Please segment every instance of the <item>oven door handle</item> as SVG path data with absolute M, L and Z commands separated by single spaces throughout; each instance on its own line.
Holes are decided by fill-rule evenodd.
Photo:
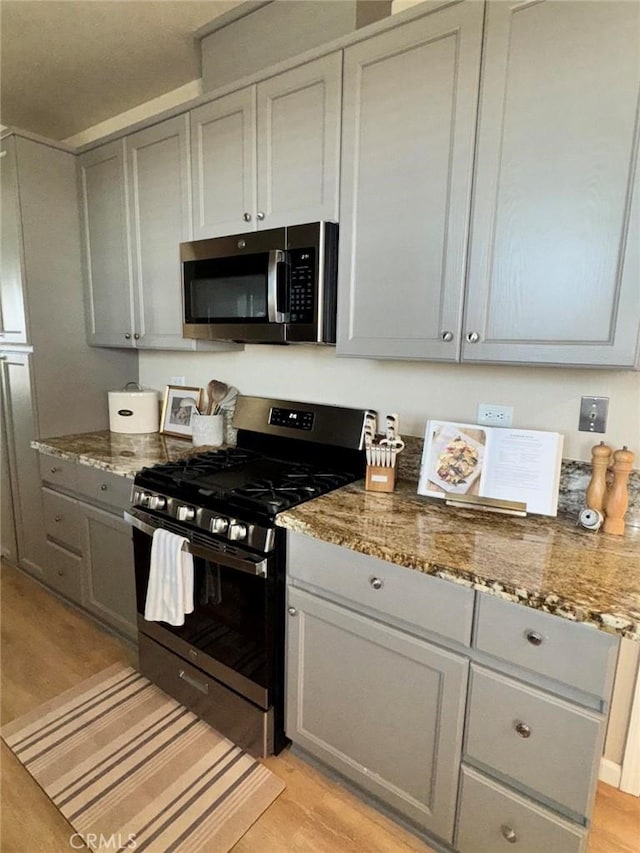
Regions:
M 270 250 L 268 261 L 267 292 L 267 302 L 268 320 L 272 323 L 285 323 L 289 321 L 289 316 L 286 312 L 285 295 L 287 290 L 285 253 L 281 250 Z
M 267 578 L 267 559 L 240 558 L 233 555 L 221 553 L 193 543 L 188 540 L 184 550 L 193 555 L 226 567 L 263 578 Z M 155 530 L 160 528 L 147 523 L 131 513 L 125 511 L 123 515 L 125 520 L 137 529 L 149 536 L 153 537 Z

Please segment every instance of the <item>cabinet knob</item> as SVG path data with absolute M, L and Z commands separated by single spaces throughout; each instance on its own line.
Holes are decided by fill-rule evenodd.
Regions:
M 53 474 L 57 473 L 59 469 L 56 467 L 54 466 L 50 468 L 50 473 Z
M 264 212 L 260 211 L 258 212 L 257 213 L 257 219 L 261 221 L 265 220 L 265 216 Z
M 134 333 L 133 337 L 135 340 L 139 340 L 140 338 L 140 334 L 138 333 Z
M 57 573 L 59 577 L 63 577 L 64 575 L 64 571 L 62 570 L 58 570 Z
M 514 726 L 515 730 L 521 737 L 526 739 L 531 736 L 531 728 L 525 723 L 521 721 L 517 721 Z
M 450 342 L 452 341 L 454 336 L 452 331 L 443 331 L 441 334 L 441 339 L 445 342 Z
M 536 646 L 540 646 L 543 641 L 543 636 L 539 632 L 533 631 L 528 631 L 526 634 L 526 638 L 528 642 L 532 645 Z
M 108 488 L 107 484 L 103 483 L 100 486 L 100 490 L 102 491 L 106 491 Z
M 471 332 L 467 333 L 466 338 L 467 342 L 471 343 L 475 343 L 479 341 L 480 337 L 479 333 L 475 332 Z
M 251 214 L 247 212 L 246 212 L 243 214 L 243 218 L 245 222 L 250 222 L 252 217 L 251 218 Z
M 63 516 L 61 515 L 55 515 L 54 520 L 55 522 L 59 522 L 62 521 Z
M 384 584 L 383 580 L 377 577 L 371 577 L 369 581 L 370 585 L 374 588 L 372 589 L 378 590 L 382 588 Z
M 296 616 L 297 614 L 297 609 L 294 607 L 290 607 L 292 606 L 288 607 L 288 614 L 291 616 Z
M 503 836 L 508 842 L 512 843 L 516 843 L 518 839 L 517 835 L 513 828 L 506 824 L 501 825 L 501 832 Z
M 125 333 L 124 336 L 126 340 L 130 340 L 131 338 L 131 334 L 129 333 Z

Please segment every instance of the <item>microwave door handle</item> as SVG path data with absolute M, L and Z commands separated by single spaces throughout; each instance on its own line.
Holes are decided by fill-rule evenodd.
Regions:
M 289 321 L 288 313 L 283 308 L 281 296 L 283 290 L 286 294 L 286 279 L 281 278 L 286 275 L 285 253 L 281 250 L 272 250 L 269 252 L 268 267 L 267 292 L 267 298 L 268 320 L 272 323 L 285 323 Z

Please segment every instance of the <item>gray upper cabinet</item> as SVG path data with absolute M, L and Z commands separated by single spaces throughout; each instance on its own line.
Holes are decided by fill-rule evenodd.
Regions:
M 343 121 L 341 176 L 338 344 L 338 355 L 456 360 L 459 355 L 459 332 L 462 310 L 483 15 L 483 3 L 467 3 L 444 8 L 348 48 L 344 54 Z
M 258 227 L 272 228 L 319 220 L 338 220 L 342 53 L 334 53 L 271 78 L 257 86 L 257 114 L 258 130 L 257 145 L 258 181 L 257 204 Z
M 637 157 L 640 27 L 636 2 L 573 3 L 538 2 L 488 3 L 478 141 L 467 302 L 462 360 L 524 362 L 631 367 L 636 359 L 640 311 L 640 234 Z
M 0 251 L 0 345 L 29 342 L 24 295 L 23 270 L 23 251 L 15 139 L 10 137 L 0 143 L 0 171 L 2 184 L 0 220 L 2 224 L 0 231 L 1 246 Z
M 165 121 L 127 137 L 126 150 L 130 189 L 129 198 L 134 299 L 136 319 L 134 337 L 137 347 L 176 348 L 192 349 L 192 341 L 182 338 L 180 243 L 190 239 L 190 219 L 191 211 L 189 169 L 188 119 L 186 115 Z
M 194 239 L 207 238 L 254 229 L 256 206 L 256 148 L 255 87 L 249 87 L 199 107 L 191 112 L 191 126 Z
M 124 140 L 117 140 L 82 154 L 78 160 L 80 201 L 83 229 L 82 233 L 84 246 L 87 326 L 88 340 L 92 345 L 115 346 L 134 346 L 134 324 L 132 295 L 130 282 Z
M 341 53 L 333 53 L 201 106 L 191 112 L 194 238 L 198 239 L 337 217 L 340 136 Z

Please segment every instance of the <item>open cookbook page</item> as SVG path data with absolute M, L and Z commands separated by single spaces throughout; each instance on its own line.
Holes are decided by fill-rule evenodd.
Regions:
M 524 502 L 528 513 L 556 516 L 563 441 L 562 434 L 541 431 L 483 427 L 478 425 L 437 421 L 429 421 L 427 425 L 418 490 L 419 494 L 442 498 L 461 494 Z

